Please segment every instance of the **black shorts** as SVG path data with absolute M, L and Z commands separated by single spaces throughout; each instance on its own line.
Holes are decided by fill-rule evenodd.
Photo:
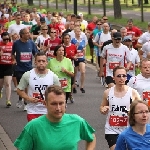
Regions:
M 89 46 L 92 50 L 93 47 L 94 50 L 94 46 L 92 38 L 89 38 L 88 41 Z
M 105 79 L 105 81 L 107 85 L 111 83 L 114 83 L 115 85 L 115 82 L 111 76 L 106 76 Z
M 109 148 L 116 144 L 118 136 L 120 135 L 118 134 L 105 134 L 105 139 L 106 139 L 109 146 Z
M 13 73 L 12 64 L 5 64 L 7 65 L 3 64 L 0 64 L 0 79 L 3 79 L 5 75 L 6 76 L 12 76 Z
M 71 87 L 74 83 L 74 77 L 71 77 Z
M 19 84 L 20 80 L 22 77 L 22 76 L 25 72 L 16 71 L 15 73 L 16 75 L 17 84 Z
M 16 77 L 16 71 L 15 70 L 16 64 L 13 64 L 12 68 L 13 72 L 12 75 L 13 73 L 13 77 Z
M 79 66 L 80 61 L 81 62 L 84 62 L 85 64 L 85 59 L 81 59 L 83 60 L 74 61 L 74 63 L 75 67 Z

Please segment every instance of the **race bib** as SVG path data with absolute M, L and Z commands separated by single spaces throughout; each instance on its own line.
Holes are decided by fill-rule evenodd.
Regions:
M 52 58 L 56 57 L 54 55 L 54 51 L 53 50 L 49 50 L 47 54 L 48 57 Z
M 134 68 L 134 64 L 131 64 L 130 68 L 129 69 L 129 70 L 133 70 Z M 127 65 L 128 64 L 125 64 L 125 68 Z
M 12 62 L 12 58 L 10 53 L 3 53 L 1 56 L 1 62 L 6 63 L 11 63 Z
M 39 102 L 42 102 L 43 100 L 40 94 L 41 93 L 35 92 L 33 93 L 33 97 L 39 99 L 38 103 Z
M 80 51 L 78 51 L 77 54 L 77 58 L 83 58 L 84 57 L 84 53 Z
M 21 52 L 20 55 L 20 62 L 27 62 L 31 61 L 32 54 L 30 53 L 32 52 Z
M 63 88 L 67 88 L 68 84 L 68 82 L 66 78 L 63 78 L 59 79 L 59 80 L 61 84 L 62 89 Z
M 109 69 L 113 69 L 121 64 L 118 62 L 112 62 L 110 63 L 109 64 Z
M 110 126 L 127 126 L 128 121 L 128 117 L 126 116 L 111 116 L 110 114 L 109 122 Z
M 150 105 L 150 92 L 146 91 L 144 92 L 143 93 L 143 101 L 149 102 L 148 103 L 149 107 Z

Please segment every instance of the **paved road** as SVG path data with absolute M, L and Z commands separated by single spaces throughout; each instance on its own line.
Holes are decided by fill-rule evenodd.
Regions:
M 97 146 L 96 150 L 107 150 L 108 148 L 106 142 L 104 138 L 104 132 L 105 116 L 101 115 L 99 112 L 99 107 L 104 89 L 101 85 L 99 80 L 96 77 L 95 67 L 92 65 L 87 64 L 86 77 L 86 81 L 85 88 L 86 92 L 87 93 L 83 94 L 78 89 L 78 93 L 74 95 L 75 100 L 75 104 L 68 104 L 67 111 L 67 113 L 73 113 L 78 114 L 86 119 L 93 127 L 96 131 L 97 141 Z M 5 105 L 5 98 L 3 97 L 0 101 L 0 123 L 10 138 L 13 142 L 19 134 L 24 126 L 27 122 L 26 116 L 26 112 L 22 111 L 22 109 L 20 109 L 16 108 L 15 104 L 16 104 L 18 98 L 16 93 L 12 91 L 12 98 L 11 96 L 12 103 L 12 107 L 10 108 L 6 108 Z M 84 150 L 84 142 L 79 143 L 79 150 Z M 10 150 L 12 149 L 7 149 Z

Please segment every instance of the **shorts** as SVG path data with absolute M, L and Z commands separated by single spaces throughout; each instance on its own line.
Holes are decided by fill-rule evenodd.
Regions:
M 114 83 L 115 85 L 115 82 L 111 76 L 106 76 L 105 79 L 105 81 L 107 85 L 111 83 Z
M 37 118 L 43 115 L 44 114 L 27 114 L 27 118 L 28 122 L 32 120 L 33 119 Z
M 19 85 L 20 80 L 25 72 L 17 71 L 15 72 L 16 76 L 17 82 Z
M 85 59 L 80 60 L 74 61 L 74 63 L 75 67 L 79 66 L 80 61 L 81 62 L 84 62 L 85 64 Z
M 88 42 L 90 49 L 93 49 L 94 47 L 93 41 L 91 37 L 90 39 L 89 37 Z
M 3 64 L 0 64 L 0 79 L 3 79 L 5 75 L 6 76 L 12 76 L 13 73 L 12 64 L 5 64 L 7 65 Z
M 105 134 L 105 139 L 106 139 L 109 146 L 109 148 L 116 144 L 119 134 Z
M 12 76 L 15 77 L 16 77 L 16 71 L 15 70 L 16 64 L 13 64 L 12 69 L 13 71 Z
M 100 56 L 100 53 L 98 48 L 94 48 L 95 56 L 98 56 L 96 57 Z
M 74 83 L 74 77 L 71 77 L 71 87 Z

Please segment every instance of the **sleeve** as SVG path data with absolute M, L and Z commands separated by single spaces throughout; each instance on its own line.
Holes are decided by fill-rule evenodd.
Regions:
M 146 43 L 142 45 L 142 49 L 141 50 L 145 53 L 146 53 L 147 43 L 146 41 Z
M 93 41 L 93 42 L 97 42 L 98 44 L 99 40 L 98 42 L 99 38 L 99 34 L 97 33 Z
M 10 34 L 11 34 L 12 30 L 11 32 L 12 29 L 10 25 L 7 32 Z
M 35 41 L 35 44 L 39 44 L 40 38 L 39 37 L 39 35 Z
M 84 33 L 84 37 L 83 37 L 85 41 L 86 46 L 88 43 L 87 37 Z
M 73 73 L 74 73 L 74 68 L 70 59 L 68 59 L 69 71 Z
M 131 77 L 128 83 L 127 84 L 129 87 L 134 88 L 135 83 L 136 79 L 135 77 Z
M 33 135 L 33 128 L 31 123 L 29 122 L 24 128 L 23 130 L 19 136 L 14 143 L 14 146 L 19 150 L 33 150 L 34 146 Z
M 115 150 L 127 150 L 128 148 L 127 149 L 127 144 L 125 139 L 123 135 L 124 134 L 120 134 L 117 140 Z
M 28 71 L 24 73 L 17 87 L 18 88 L 21 90 L 25 90 L 25 88 L 27 88 L 29 83 L 30 71 Z
M 137 51 L 135 61 L 136 63 L 140 63 L 140 58 L 138 54 L 138 53 Z
M 32 53 L 34 57 L 37 52 L 38 52 L 37 47 L 34 42 L 32 42 L 33 46 Z
M 95 131 L 87 122 L 87 121 L 83 119 L 81 120 L 80 129 L 80 136 L 82 140 L 84 140 L 88 142 L 92 142 L 94 139 L 93 134 Z
M 54 83 L 52 84 L 56 85 L 60 85 L 58 86 L 62 85 L 60 84 L 58 76 L 55 74 L 54 73 L 53 78 Z
M 143 44 L 144 34 L 142 34 L 138 40 L 138 43 Z

